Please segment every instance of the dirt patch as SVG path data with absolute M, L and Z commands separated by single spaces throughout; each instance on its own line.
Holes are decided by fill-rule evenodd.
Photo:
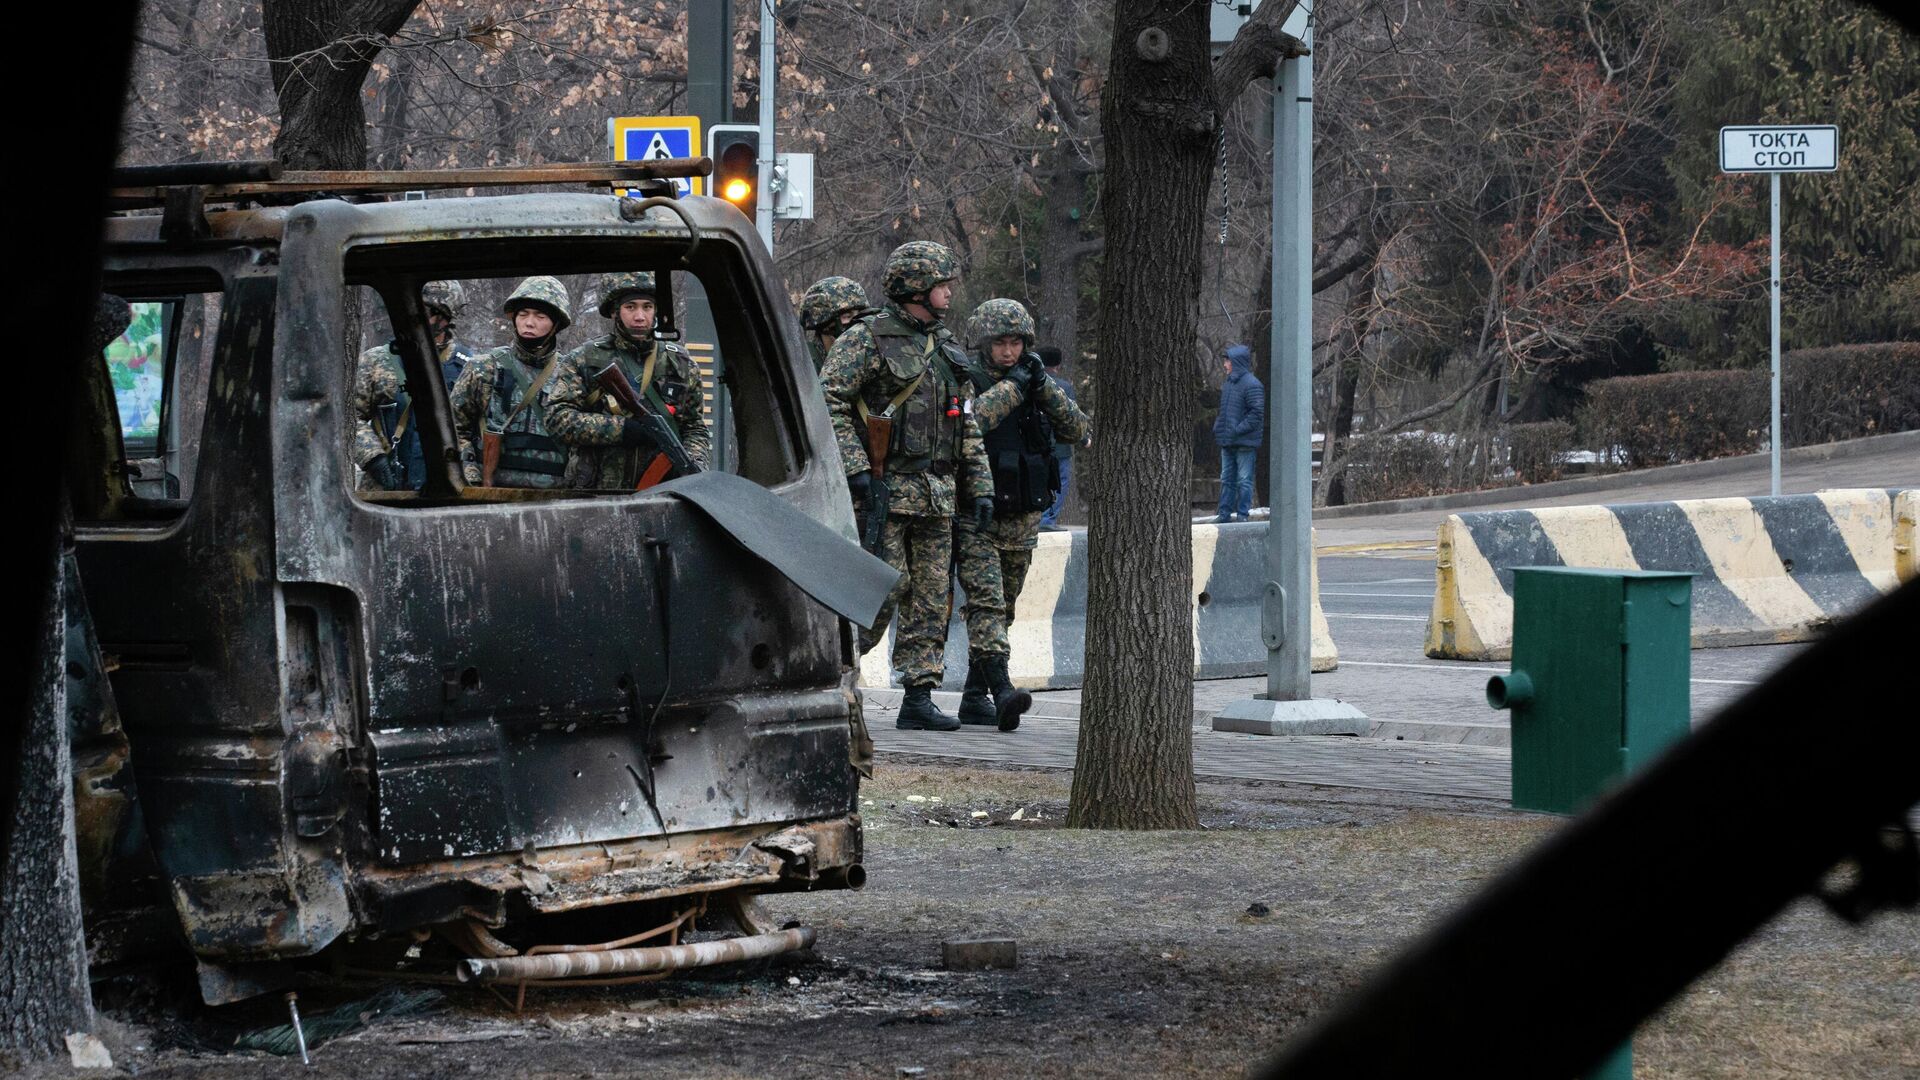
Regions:
M 1270 784 L 1204 783 L 1202 832 L 1096 833 L 1062 829 L 1068 780 L 1063 773 L 883 760 L 863 794 L 870 884 L 862 892 L 768 897 L 770 913 L 816 927 L 819 946 L 748 980 L 723 976 L 617 989 L 531 992 L 524 1014 L 485 992 L 450 987 L 434 1012 L 376 1023 L 318 1048 L 313 1074 L 393 1078 L 477 1074 L 541 1077 L 665 1074 L 688 1077 L 925 1075 L 929 1077 L 1235 1075 L 1259 1059 L 1392 951 L 1558 824 L 1479 802 Z M 1635 1050 L 1640 1077 L 1913 1076 L 1920 1007 L 1920 920 L 1902 915 L 1852 929 L 1810 904 L 1795 907 L 1641 1031 Z M 277 1002 L 172 1013 L 189 983 L 110 1006 L 115 1061 L 150 1077 L 284 1076 L 287 1060 L 222 1051 L 236 1031 L 285 1018 Z M 1018 970 L 954 974 L 938 969 L 941 940 L 960 935 L 1010 936 L 1019 941 Z M 1461 1038 L 1498 1038 L 1499 1008 L 1489 1001 L 1486 1027 Z

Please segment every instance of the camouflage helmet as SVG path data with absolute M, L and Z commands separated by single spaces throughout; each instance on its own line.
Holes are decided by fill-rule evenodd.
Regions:
M 818 331 L 829 328 L 842 313 L 849 311 L 859 312 L 869 307 L 861 284 L 843 276 L 831 276 L 816 282 L 807 289 L 800 304 L 800 321 L 805 329 Z
M 942 282 L 953 280 L 959 276 L 958 260 L 945 245 L 929 241 L 912 241 L 899 246 L 889 255 L 885 267 L 884 289 L 890 299 L 904 299 L 923 294 Z
M 968 336 L 973 347 L 983 349 L 1002 336 L 1018 335 L 1030 349 L 1037 338 L 1034 320 L 1024 306 L 1017 301 L 1006 298 L 995 298 L 984 302 L 975 310 L 968 323 Z
M 442 310 L 450 321 L 458 319 L 463 312 L 467 302 L 463 286 L 456 280 L 442 280 L 427 283 L 422 290 L 422 299 L 426 306 Z
M 604 318 L 613 318 L 620 305 L 630 298 L 643 295 L 649 298 L 656 297 L 655 274 L 645 271 L 628 271 L 603 274 L 596 283 L 596 289 L 600 296 L 598 311 Z
M 566 286 L 557 278 L 549 276 L 533 276 L 522 281 L 503 305 L 502 312 L 510 317 L 521 307 L 538 306 L 556 321 L 556 333 L 571 324 L 571 300 Z

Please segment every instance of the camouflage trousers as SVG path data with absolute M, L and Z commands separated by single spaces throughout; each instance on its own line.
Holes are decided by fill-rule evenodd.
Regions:
M 1031 533 L 1025 534 L 1025 543 L 1013 545 L 999 520 L 986 534 L 975 531 L 969 522 L 958 523 L 955 532 L 955 559 L 957 576 L 967 598 L 964 610 L 970 654 L 1009 655 L 1007 629 L 1033 557 Z
M 903 686 L 937 686 L 944 677 L 944 655 L 949 608 L 953 535 L 953 518 L 889 514 L 882 530 L 881 557 L 904 575 L 892 590 L 873 628 L 862 632 L 860 646 L 863 654 L 884 639 L 888 624 L 897 615 L 898 623 L 891 661 L 892 668 L 900 672 Z

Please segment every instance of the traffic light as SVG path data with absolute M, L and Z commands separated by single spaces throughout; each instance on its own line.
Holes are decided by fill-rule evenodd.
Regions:
M 754 125 L 715 125 L 708 130 L 708 155 L 714 162 L 712 191 L 751 217 L 757 208 L 760 129 Z

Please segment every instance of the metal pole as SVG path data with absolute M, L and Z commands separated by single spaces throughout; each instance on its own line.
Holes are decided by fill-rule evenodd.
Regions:
M 760 154 L 758 165 L 756 221 L 758 230 L 769 252 L 773 249 L 773 183 L 775 160 L 774 129 L 774 97 L 776 82 L 775 25 L 772 0 L 760 0 L 760 76 L 759 99 Z
M 1274 150 L 1272 339 L 1270 376 L 1275 396 L 1269 421 L 1269 448 L 1272 509 L 1267 536 L 1267 575 L 1279 588 L 1278 604 L 1269 603 L 1262 619 L 1268 623 L 1267 698 L 1277 701 L 1310 700 L 1311 630 L 1310 624 L 1312 373 L 1311 341 L 1312 131 L 1312 56 L 1285 59 L 1276 86 Z M 1302 38 L 1312 46 L 1312 19 L 1310 15 Z
M 732 0 L 698 0 L 687 5 L 688 111 L 700 118 L 703 131 L 734 120 L 732 102 L 734 62 Z M 717 334 L 708 299 L 696 275 L 682 272 L 675 277 L 686 303 L 684 331 L 687 343 L 712 347 L 713 409 L 710 416 L 712 427 L 712 468 L 729 470 L 733 460 L 730 397 L 724 381 L 726 358 L 717 354 Z M 708 178 L 706 194 L 714 195 Z M 695 154 L 705 154 L 704 146 L 695 150 Z
M 1211 718 L 1213 730 L 1266 735 L 1367 734 L 1371 725 L 1363 712 L 1345 702 L 1311 697 L 1312 638 L 1312 324 L 1312 59 L 1310 55 L 1285 59 L 1275 80 L 1274 109 L 1273 281 L 1268 445 L 1272 510 L 1265 536 L 1266 585 L 1260 628 L 1267 653 L 1266 693 L 1231 703 Z M 1309 11 L 1300 37 L 1311 49 L 1314 21 Z
M 1781 173 L 1770 173 L 1771 201 L 1771 394 L 1770 489 L 1772 496 L 1781 495 L 1782 409 L 1782 384 L 1780 330 L 1781 318 L 1780 218 L 1781 206 L 1780 192 Z

